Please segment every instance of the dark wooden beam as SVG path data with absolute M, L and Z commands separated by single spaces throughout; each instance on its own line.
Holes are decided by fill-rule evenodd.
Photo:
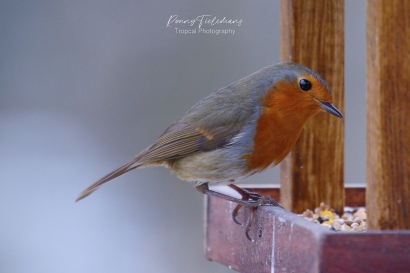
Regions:
M 344 121 L 326 113 L 320 113 L 308 121 L 294 148 L 282 163 L 281 168 L 282 202 L 284 207 L 299 214 L 308 207 L 313 207 L 323 200 L 339 211 L 343 211 L 344 203 Z M 282 0 L 281 11 L 281 60 L 299 63 L 312 69 L 322 76 L 332 89 L 335 106 L 344 113 L 344 0 Z
M 369 222 L 369 229 L 379 230 L 394 229 L 410 229 L 410 1 L 394 0 L 367 0 L 367 7 L 367 142 L 367 207 Z

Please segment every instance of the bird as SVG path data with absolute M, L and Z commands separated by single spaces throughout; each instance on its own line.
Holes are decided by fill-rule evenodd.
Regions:
M 245 224 L 246 237 L 250 240 L 249 233 L 256 209 L 262 205 L 281 205 L 268 196 L 262 196 L 237 187 L 234 183 L 278 164 L 284 159 L 296 143 L 304 125 L 311 117 L 320 112 L 327 112 L 339 118 L 343 118 L 342 114 L 333 104 L 333 97 L 329 85 L 314 71 L 298 63 L 284 62 L 268 66 L 258 71 L 212 93 L 198 102 L 177 121 L 167 128 L 163 134 L 151 145 L 137 155 L 127 163 L 108 174 L 84 190 L 76 200 L 76 202 L 86 197 L 108 182 L 132 170 L 145 167 L 158 166 L 165 166 L 178 175 L 180 179 L 195 183 L 197 189 L 202 193 L 223 198 L 238 204 L 232 214 L 234 222 L 241 224 L 235 219 L 240 208 L 244 206 L 252 211 Z M 209 184 L 223 183 L 238 192 L 242 198 L 237 198 L 211 190 Z

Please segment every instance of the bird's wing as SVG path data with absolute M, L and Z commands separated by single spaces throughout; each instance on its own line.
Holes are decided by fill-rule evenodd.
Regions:
M 77 199 L 76 202 L 86 197 L 106 183 L 136 168 L 146 165 L 157 165 L 167 161 L 176 159 L 202 151 L 208 151 L 220 148 L 227 144 L 231 138 L 238 133 L 234 130 L 230 130 L 227 128 L 221 127 L 208 131 L 198 127 L 196 128 L 188 124 L 180 122 L 176 122 L 167 129 L 159 138 L 155 143 L 143 151 L 130 161 L 124 165 L 112 172 L 102 178 L 84 190 Z
M 229 143 L 231 139 L 241 132 L 241 128 L 250 122 L 254 113 L 254 109 L 251 104 L 247 107 L 242 103 L 240 107 L 233 98 L 233 94 L 228 98 L 232 101 L 228 101 L 222 92 L 229 92 L 225 89 L 214 93 L 210 96 L 202 100 L 193 107 L 177 122 L 172 125 L 159 137 L 157 141 L 139 154 L 129 162 L 97 181 L 82 192 L 76 201 L 79 201 L 92 193 L 104 184 L 136 168 L 144 166 L 162 164 L 168 161 L 184 157 L 198 152 L 215 150 L 223 147 Z
M 222 126 L 209 131 L 204 128 L 196 127 L 192 126 L 192 125 L 180 122 L 176 122 L 166 130 L 162 136 L 152 145 L 149 148 L 142 152 L 141 158 L 138 160 L 140 164 L 145 164 L 153 162 L 161 162 L 181 158 L 202 151 L 208 151 L 223 147 L 228 143 L 231 138 L 235 136 L 238 132 Z
M 139 163 L 144 164 L 155 162 L 161 162 L 184 157 L 198 152 L 209 151 L 223 147 L 229 143 L 231 139 L 241 132 L 242 128 L 252 120 L 255 112 L 255 103 L 238 103 L 238 101 L 250 101 L 249 99 L 239 98 L 243 94 L 225 88 L 218 91 L 203 99 L 190 109 L 180 120 L 169 127 L 159 138 L 156 142 L 140 154 Z M 227 96 L 227 92 L 231 93 Z

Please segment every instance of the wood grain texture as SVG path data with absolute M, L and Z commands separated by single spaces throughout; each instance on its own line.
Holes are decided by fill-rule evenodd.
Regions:
M 320 113 L 308 121 L 296 145 L 282 163 L 281 168 L 281 199 L 284 207 L 298 214 L 308 207 L 314 207 L 322 201 L 327 203 L 339 211 L 343 211 L 344 203 L 344 121 L 326 113 Z M 343 114 L 344 110 L 344 0 L 282 0 L 281 9 L 281 60 L 299 63 L 316 71 L 330 86 L 333 92 L 334 104 Z
M 381 230 L 392 229 L 410 229 L 410 1 L 394 0 L 390 1 L 376 0 L 367 0 L 367 7 L 367 158 L 367 191 L 366 195 L 369 224 L 369 229 Z
M 260 273 L 279 272 L 328 273 L 357 273 L 361 272 L 382 273 L 393 273 L 410 272 L 410 231 L 366 232 L 368 233 L 350 232 L 346 233 L 329 231 L 324 228 L 290 212 L 277 207 L 263 206 L 258 208 L 251 235 L 255 239 L 255 243 L 249 242 L 244 233 L 244 227 L 238 225 L 233 222 L 231 215 L 237 204 L 215 197 L 207 196 L 206 211 L 205 255 L 210 260 L 221 263 L 237 271 L 247 273 L 256 272 Z M 245 212 L 241 210 L 237 219 L 243 221 Z
M 355 233 L 335 233 L 327 235 L 323 241 L 321 263 L 321 272 L 342 273 L 361 273 L 365 272 L 374 273 L 378 272 L 383 273 L 406 273 L 410 272 L 410 231 L 404 231 L 402 232 L 385 232 L 381 233 L 377 232 Z
M 320 249 L 319 239 L 321 234 L 329 232 L 302 218 L 278 207 L 259 207 L 250 235 L 256 242 L 251 242 L 246 238 L 243 227 L 236 224 L 232 221 L 231 214 L 236 205 L 220 198 L 207 197 L 206 242 L 205 254 L 207 259 L 221 263 L 239 272 L 256 272 L 261 273 L 266 272 L 318 272 Z M 241 209 L 238 220 L 244 221 L 244 211 Z

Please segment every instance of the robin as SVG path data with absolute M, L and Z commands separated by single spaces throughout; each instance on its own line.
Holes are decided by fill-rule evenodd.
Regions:
M 251 240 L 248 234 L 256 209 L 262 205 L 280 205 L 268 196 L 264 197 L 237 187 L 233 183 L 260 172 L 281 162 L 290 151 L 296 142 L 304 125 L 309 118 L 321 111 L 325 111 L 339 118 L 343 117 L 340 111 L 332 104 L 333 100 L 330 87 L 319 75 L 307 67 L 294 63 L 279 63 L 264 68 L 213 93 L 198 102 L 176 122 L 169 127 L 153 144 L 141 152 L 129 162 L 100 179 L 82 192 L 76 201 L 83 199 L 106 183 L 134 169 L 152 166 L 165 166 L 175 173 L 182 179 L 196 183 L 196 188 L 202 193 L 219 197 L 239 204 L 233 212 L 233 220 L 239 224 L 235 217 L 242 205 L 252 211 L 245 225 L 246 237 Z M 239 193 L 243 198 L 233 197 L 210 189 L 208 183 L 224 183 Z

